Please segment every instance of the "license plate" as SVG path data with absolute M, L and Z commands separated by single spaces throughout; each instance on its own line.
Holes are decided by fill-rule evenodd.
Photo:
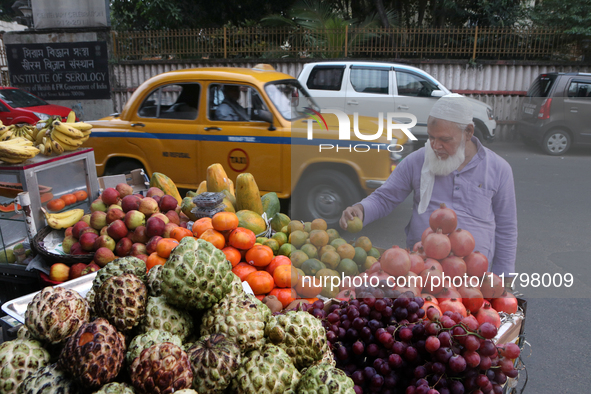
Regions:
M 525 107 L 524 109 L 524 113 L 528 114 L 533 115 L 534 109 L 534 108 L 529 107 Z

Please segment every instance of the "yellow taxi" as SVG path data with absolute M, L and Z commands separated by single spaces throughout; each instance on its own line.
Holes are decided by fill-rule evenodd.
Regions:
M 171 71 L 156 76 L 143 83 L 133 94 L 120 113 L 92 122 L 93 132 L 86 144 L 94 149 L 98 176 L 116 174 L 143 167 L 147 173 L 160 172 L 169 176 L 180 188 L 195 189 L 205 179 L 207 166 L 220 162 L 233 182 L 239 173 L 252 173 L 261 192 L 276 192 L 281 199 L 291 198 L 291 217 L 304 220 L 322 218 L 335 225 L 343 209 L 361 199 L 384 182 L 404 152 L 407 135 L 399 129 L 389 130 L 375 118 L 343 118 L 319 108 L 297 79 L 274 70 L 269 65 L 259 65 L 253 68 L 202 68 Z M 349 139 L 343 139 L 343 131 L 350 129 Z

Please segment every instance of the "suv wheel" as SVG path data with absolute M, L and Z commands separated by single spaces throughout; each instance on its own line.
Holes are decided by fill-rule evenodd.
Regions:
M 488 145 L 488 141 L 485 138 L 485 132 L 483 129 L 483 127 L 477 124 L 475 124 L 474 127 L 474 136 L 480 141 L 482 145 Z
M 569 135 L 566 131 L 558 129 L 550 131 L 545 137 L 542 144 L 542 148 L 547 154 L 555 156 L 561 155 L 567 152 L 570 147 L 571 143 L 571 139 Z
M 346 175 L 341 172 L 334 170 L 323 170 L 310 173 L 304 174 L 304 178 L 298 184 L 291 201 L 293 210 L 292 216 L 300 220 L 309 221 L 318 218 L 324 219 L 327 223 L 329 228 L 336 228 L 344 209 L 351 205 L 360 201 L 364 196 L 358 186 Z

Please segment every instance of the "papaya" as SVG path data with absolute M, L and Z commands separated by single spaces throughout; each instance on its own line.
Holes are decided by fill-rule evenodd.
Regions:
M 221 192 L 224 190 L 228 190 L 233 195 L 233 185 L 227 175 L 222 165 L 217 163 L 210 165 L 207 169 L 206 178 L 207 192 Z
M 285 227 L 289 224 L 291 220 L 288 216 L 284 214 L 279 212 L 272 216 L 270 225 L 275 232 L 279 232 L 282 231 L 283 227 Z
M 266 223 L 260 214 L 253 211 L 245 210 L 241 210 L 235 213 L 239 220 L 238 227 L 241 227 L 249 229 L 254 232 L 255 235 L 259 235 L 265 231 L 267 227 Z
M 192 198 L 198 195 L 195 191 L 187 191 L 186 195 L 184 196 L 186 197 L 190 197 Z
M 238 176 L 236 182 L 236 206 L 237 210 L 249 210 L 255 212 L 261 216 L 264 212 L 261 200 L 259 189 L 252 174 L 248 173 L 243 173 Z
M 224 198 L 222 202 L 223 205 L 225 206 L 224 211 L 227 212 L 233 212 L 234 214 L 235 210 L 234 206 L 232 203 L 228 198 Z
M 185 214 L 190 220 L 195 221 L 198 219 L 191 211 L 196 206 L 193 202 L 193 198 L 191 197 L 186 197 L 182 199 L 181 208 L 181 212 Z
M 197 192 L 196 190 L 196 195 L 198 195 L 202 193 L 207 191 L 207 181 L 203 180 L 198 187 Z
M 236 208 L 236 198 L 229 190 L 226 189 L 222 190 L 222 194 L 223 192 L 225 196 L 224 198 L 226 199 L 232 204 L 233 208 Z
M 280 202 L 275 192 L 271 192 L 266 194 L 261 197 L 261 202 L 263 207 L 263 211 L 267 214 L 268 219 L 272 218 L 274 215 L 280 211 Z
M 163 191 L 164 193 L 175 197 L 179 205 L 182 204 L 182 198 L 175 183 L 167 176 L 161 173 L 154 172 L 150 180 L 150 187 L 157 187 Z

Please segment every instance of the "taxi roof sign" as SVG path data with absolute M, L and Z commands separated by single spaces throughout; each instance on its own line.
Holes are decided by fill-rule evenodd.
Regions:
M 275 71 L 275 69 L 269 64 L 259 63 L 253 67 L 254 70 L 267 71 Z

